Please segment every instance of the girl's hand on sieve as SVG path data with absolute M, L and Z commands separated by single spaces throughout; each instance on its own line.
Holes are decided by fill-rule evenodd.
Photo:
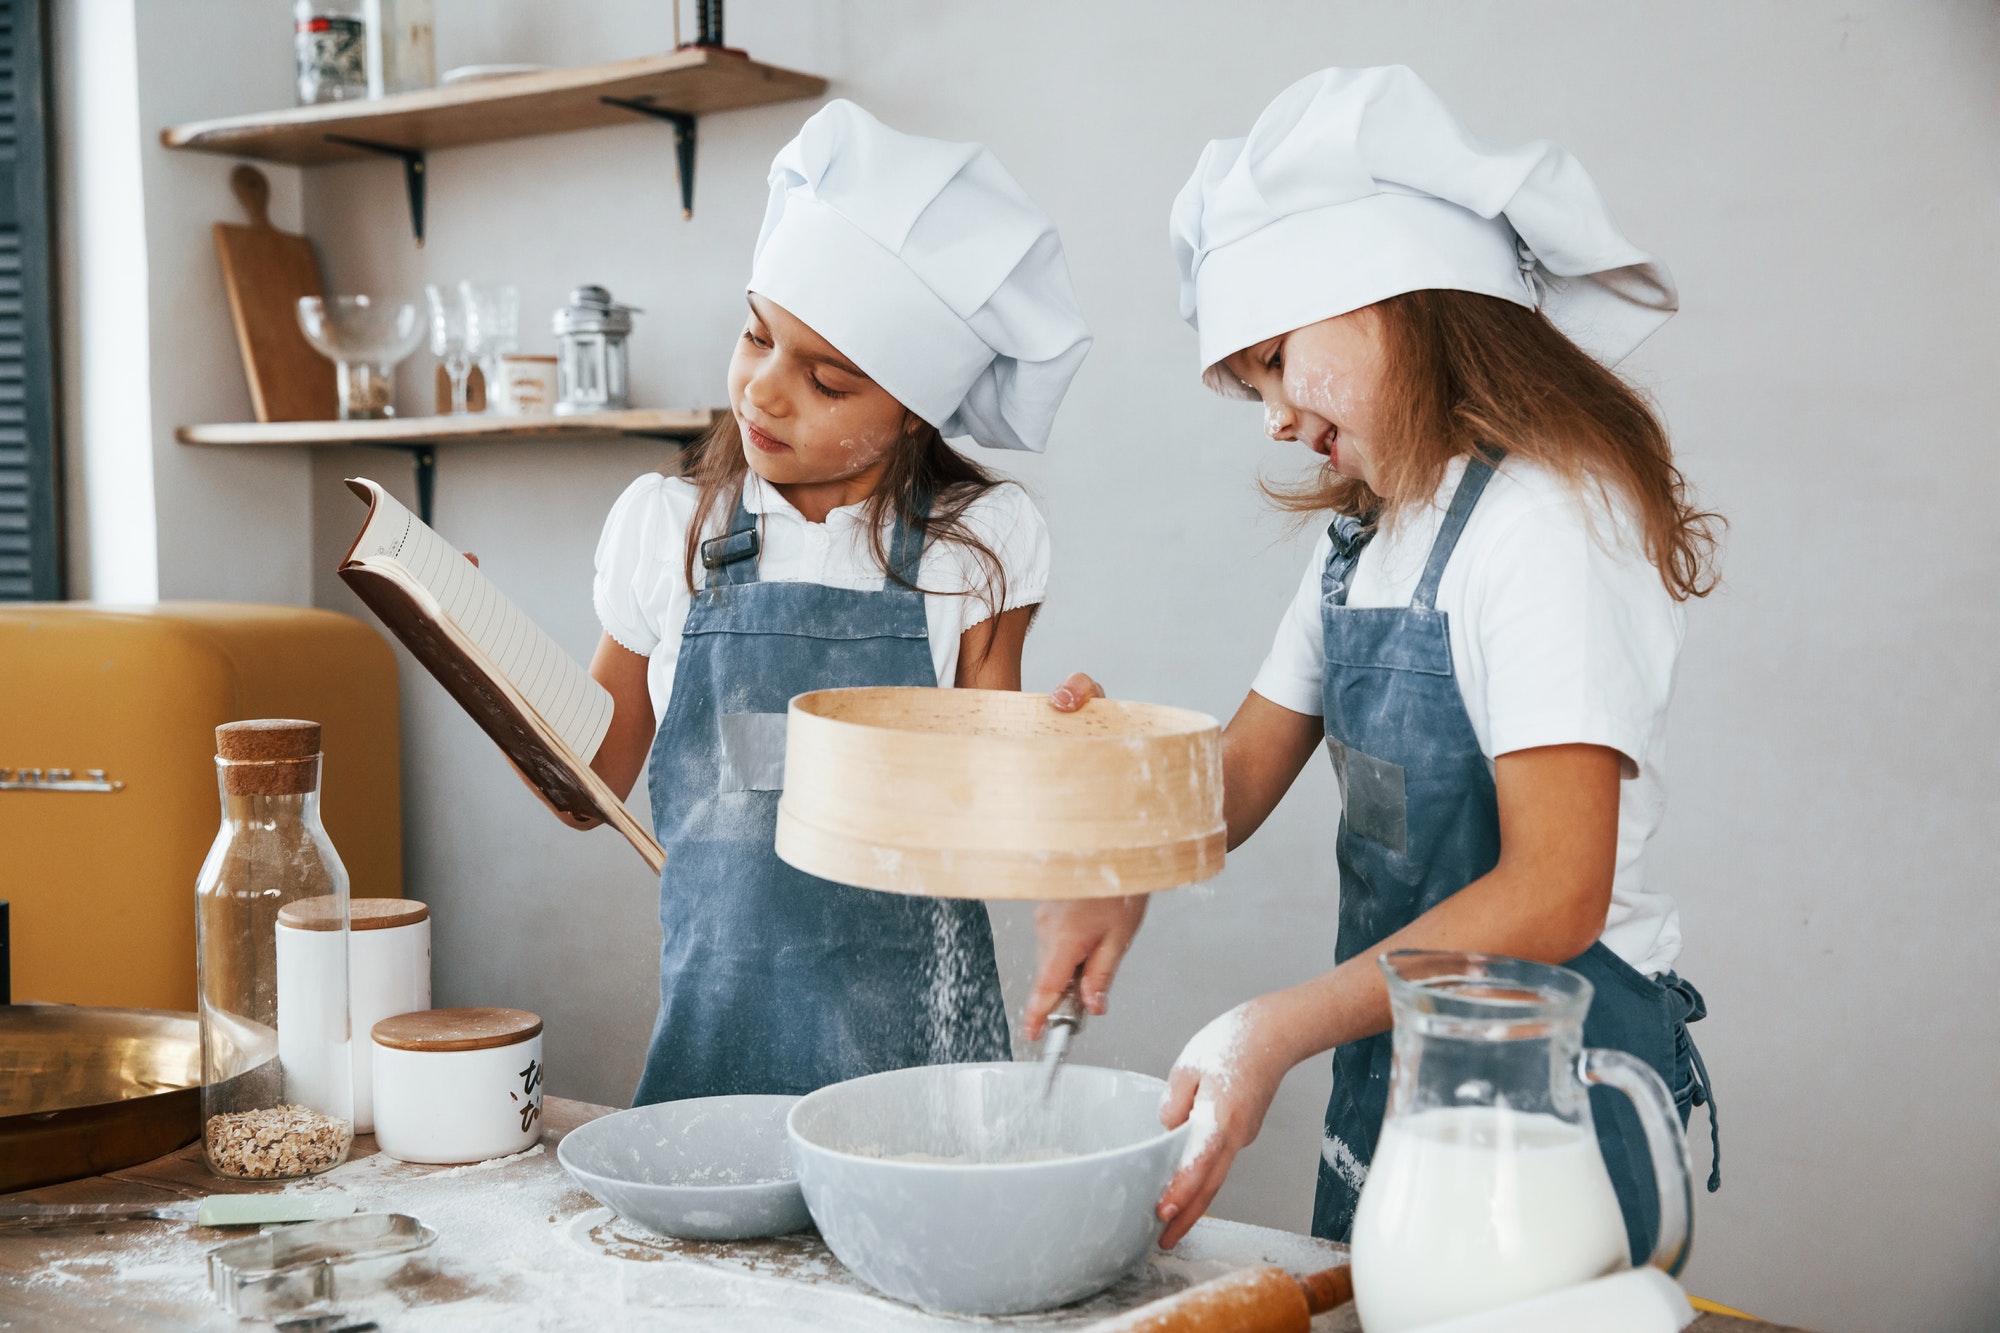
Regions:
M 1101 685 L 1087 674 L 1079 672 L 1071 675 L 1050 694 L 1050 704 L 1059 711 L 1072 712 L 1079 710 L 1091 699 L 1107 697 Z

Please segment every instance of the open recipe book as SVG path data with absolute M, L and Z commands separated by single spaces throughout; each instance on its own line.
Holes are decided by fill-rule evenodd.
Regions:
M 350 478 L 346 484 L 371 507 L 365 523 L 337 572 L 350 587 L 559 811 L 601 819 L 623 833 L 657 874 L 665 862 L 663 850 L 589 766 L 612 720 L 612 696 L 455 548 L 372 480 Z

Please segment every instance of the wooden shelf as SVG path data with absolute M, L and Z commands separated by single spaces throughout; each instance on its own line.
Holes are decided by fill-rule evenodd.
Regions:
M 187 445 L 247 447 L 339 447 L 368 446 L 408 451 L 414 461 L 419 515 L 426 524 L 432 522 L 439 446 L 450 444 L 493 444 L 513 442 L 557 442 L 615 438 L 646 438 L 691 440 L 703 434 L 722 414 L 722 409 L 679 410 L 633 409 L 565 416 L 477 414 L 350 421 L 204 424 L 177 428 L 176 439 Z
M 333 135 L 401 149 L 420 151 L 636 122 L 635 111 L 606 101 L 636 102 L 658 111 L 697 115 L 819 96 L 827 86 L 823 78 L 771 66 L 714 48 L 691 48 L 671 53 L 598 65 L 526 73 L 363 100 L 332 103 L 189 123 L 161 131 L 166 147 L 304 165 L 368 159 L 372 150 L 328 138 Z
M 357 445 L 418 447 L 451 444 L 482 444 L 630 436 L 691 439 L 705 432 L 721 414 L 721 409 L 676 410 L 636 409 L 566 416 L 513 416 L 483 413 L 460 416 L 409 417 L 376 420 L 206 424 L 180 427 L 175 434 L 180 442 L 191 445 L 329 447 Z

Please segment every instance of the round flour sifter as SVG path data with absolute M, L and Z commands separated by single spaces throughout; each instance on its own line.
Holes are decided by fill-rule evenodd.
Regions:
M 1043 696 L 990 690 L 889 687 L 815 691 L 791 700 L 786 729 L 785 788 L 779 804 L 775 846 L 779 857 L 801 870 L 835 882 L 893 892 L 952 898 L 1056 900 L 1131 895 L 1209 879 L 1223 866 L 1225 834 L 1219 725 L 1205 714 L 1158 705 L 1096 698 L 1074 713 L 1058 713 Z

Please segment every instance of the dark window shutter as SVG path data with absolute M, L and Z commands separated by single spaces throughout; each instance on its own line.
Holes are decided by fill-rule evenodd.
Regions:
M 55 361 L 48 149 L 46 0 L 0 0 L 0 601 L 51 600 L 63 596 L 59 492 L 59 453 L 56 434 Z

